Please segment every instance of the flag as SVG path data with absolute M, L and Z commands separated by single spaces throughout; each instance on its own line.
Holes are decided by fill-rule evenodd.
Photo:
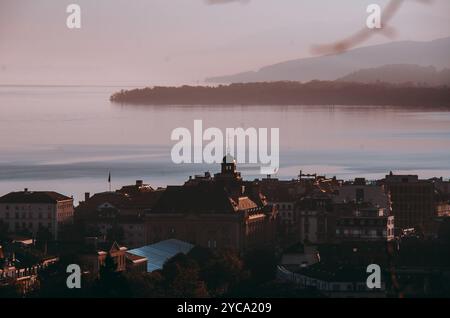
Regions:
M 111 183 L 111 174 L 109 171 L 108 182 Z

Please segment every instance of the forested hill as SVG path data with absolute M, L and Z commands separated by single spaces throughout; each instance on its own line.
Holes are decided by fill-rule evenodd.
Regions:
M 380 105 L 429 107 L 433 106 L 450 107 L 450 88 L 445 86 L 441 87 L 430 87 L 410 86 L 381 83 L 368 84 L 330 81 L 313 81 L 308 83 L 292 82 L 279 82 L 253 83 L 222 85 L 214 87 L 202 86 L 158 87 L 128 90 L 123 90 L 112 95 L 110 101 L 125 104 L 160 105 Z

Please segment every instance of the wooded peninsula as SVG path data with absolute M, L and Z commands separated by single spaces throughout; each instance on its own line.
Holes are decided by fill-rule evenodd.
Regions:
M 330 81 L 313 81 L 305 83 L 284 81 L 280 82 L 242 83 L 236 84 L 213 86 L 148 87 L 140 89 L 122 90 L 109 97 L 112 102 L 124 104 L 149 105 L 338 105 L 409 106 L 432 107 L 450 107 L 450 88 L 446 86 L 437 87 L 419 86 L 411 84 L 396 84 L 378 83 L 370 84 Z

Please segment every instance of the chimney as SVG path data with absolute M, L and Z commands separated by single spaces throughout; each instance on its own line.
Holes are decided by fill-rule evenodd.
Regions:
M 90 193 L 89 192 L 85 192 L 85 201 L 88 201 L 90 197 Z
M 143 180 L 136 180 L 136 185 L 137 187 L 141 187 L 143 184 Z

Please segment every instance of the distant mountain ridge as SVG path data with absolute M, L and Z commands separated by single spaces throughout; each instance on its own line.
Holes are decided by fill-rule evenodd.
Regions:
M 360 70 L 345 76 L 338 79 L 338 81 L 363 83 L 370 84 L 372 83 L 383 82 L 394 84 L 412 83 L 416 85 L 440 86 L 445 85 L 450 86 L 450 69 L 446 69 L 439 71 L 433 66 L 427 66 L 429 67 L 407 64 L 398 64 L 394 65 L 387 65 L 379 67 Z
M 288 61 L 264 67 L 257 71 L 245 72 L 227 76 L 222 76 L 207 78 L 205 82 L 214 83 L 237 83 L 282 81 L 336 80 L 349 74 L 364 69 L 381 67 L 386 65 L 405 64 L 412 64 L 422 66 L 433 66 L 439 70 L 446 68 L 450 68 L 450 37 L 448 37 L 427 42 L 407 41 L 401 41 L 378 45 L 359 48 L 351 50 L 341 54 L 307 58 Z

